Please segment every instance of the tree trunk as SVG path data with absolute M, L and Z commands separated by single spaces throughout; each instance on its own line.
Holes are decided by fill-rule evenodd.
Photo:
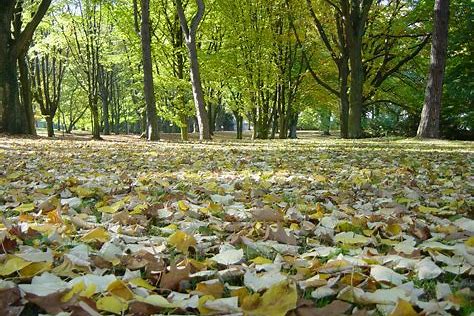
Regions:
M 350 85 L 349 102 L 348 125 L 348 138 L 362 138 L 362 125 L 361 125 L 363 101 L 363 89 L 365 77 L 362 56 L 362 42 L 365 31 L 368 14 L 372 4 L 373 0 L 344 0 L 340 2 L 345 25 L 344 29 L 346 37 L 350 69 Z
M 294 112 L 296 113 L 292 113 L 289 124 L 289 135 L 288 135 L 290 139 L 296 139 L 297 137 L 297 131 L 298 113 Z
M 96 104 L 90 104 L 91 113 L 92 117 L 92 133 L 93 139 L 97 140 L 101 140 L 102 139 L 100 135 L 100 126 L 99 113 L 97 105 L 97 102 L 94 103 Z M 95 101 L 91 101 L 89 102 L 93 102 Z
M 340 136 L 343 138 L 348 138 L 348 122 L 349 110 L 348 87 L 348 78 L 349 72 L 347 55 L 345 58 L 344 55 L 341 59 L 340 70 L 340 74 L 341 78 L 340 79 Z
M 198 120 L 199 130 L 199 136 L 200 140 L 209 140 L 211 139 L 209 123 L 207 116 L 201 82 L 199 68 L 196 45 L 195 41 L 185 44 L 188 48 L 190 61 L 191 65 L 190 72 L 193 94 L 196 111 L 196 115 Z
M 103 134 L 106 135 L 110 135 L 110 124 L 109 105 L 110 99 L 109 92 L 108 79 L 108 75 L 106 74 L 104 69 L 98 71 L 102 71 L 101 77 L 102 75 L 101 81 L 105 81 L 106 82 L 101 82 L 101 94 L 102 108 L 103 130 Z
M 215 117 L 213 114 L 214 111 L 215 113 L 217 109 L 214 106 L 214 110 L 213 112 L 213 107 L 211 103 L 212 102 L 208 102 L 207 107 L 207 111 L 209 126 L 209 130 L 211 135 L 214 135 L 215 129 Z
M 331 111 L 328 109 L 323 109 L 320 114 L 321 120 L 320 124 L 321 126 L 321 131 L 324 133 L 322 134 L 327 136 L 330 135 L 331 115 Z
M 196 45 L 196 33 L 200 23 L 204 15 L 205 6 L 202 0 L 196 0 L 198 8 L 196 15 L 192 18 L 190 28 L 188 26 L 181 0 L 176 0 L 176 4 L 181 27 L 185 38 L 185 43 L 188 51 L 190 63 L 190 74 L 197 119 L 199 127 L 199 136 L 200 140 L 210 140 L 211 138 L 209 123 L 207 116 L 206 109 L 200 75 L 198 57 Z
M 420 121 L 417 133 L 417 137 L 432 138 L 439 138 L 439 127 L 441 104 L 444 72 L 446 59 L 448 34 L 449 12 L 449 0 L 435 0 L 434 11 L 434 20 L 431 53 L 431 61 L 428 80 L 425 92 L 425 98 Z
M 21 86 L 21 102 L 20 106 L 24 107 L 25 118 L 25 122 L 27 130 L 26 134 L 36 135 L 35 121 L 32 104 L 31 87 L 30 78 L 27 64 L 26 59 L 26 54 L 22 54 L 18 59 L 19 74 L 19 78 Z
M 361 123 L 363 100 L 363 93 L 364 73 L 362 60 L 361 41 L 356 42 L 350 53 L 351 57 L 351 72 L 350 95 L 349 101 L 350 101 L 348 120 L 348 138 L 358 138 L 362 137 L 362 128 Z
M 180 128 L 181 136 L 181 140 L 186 141 L 188 141 L 188 119 L 185 115 L 181 116 L 181 123 Z
M 54 137 L 54 129 L 53 118 L 50 116 L 48 116 L 44 119 L 46 119 L 47 129 L 48 137 Z
M 51 0 L 42 0 L 31 20 L 20 33 L 12 34 L 12 20 L 14 16 L 14 11 L 18 1 L 12 0 L 4 0 L 1 5 L 0 14 L 0 132 L 4 132 L 16 134 L 30 134 L 32 130 L 31 126 L 32 122 L 25 107 L 20 104 L 18 84 L 17 59 L 21 56 L 25 56 L 34 32 L 49 7 Z
M 157 118 L 154 92 L 152 68 L 151 51 L 150 23 L 149 20 L 149 0 L 141 0 L 142 13 L 141 30 L 142 57 L 143 61 L 144 83 L 144 91 L 146 104 L 147 126 L 147 136 L 148 140 L 153 141 L 159 140 L 158 118 Z

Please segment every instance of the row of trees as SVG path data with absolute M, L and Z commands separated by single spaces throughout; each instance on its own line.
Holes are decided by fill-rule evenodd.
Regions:
M 94 138 L 113 132 L 141 132 L 150 140 L 159 140 L 159 129 L 180 128 L 182 139 L 187 140 L 189 130 L 199 131 L 200 139 L 208 139 L 232 114 L 237 130 L 237 137 L 241 139 L 244 120 L 251 123 L 254 138 L 295 137 L 299 118 L 314 113 L 327 133 L 334 120 L 343 138 L 358 138 L 385 125 L 388 130 L 415 131 L 420 117 L 424 86 L 429 58 L 429 43 L 433 40 L 429 81 L 418 134 L 427 137 L 438 137 L 441 82 L 447 39 L 448 0 L 436 0 L 433 37 L 432 3 L 428 0 L 393 0 L 387 1 L 359 0 L 252 0 L 199 0 L 186 2 L 179 0 L 75 0 L 41 1 L 7 0 L 0 4 L 0 132 L 35 134 L 35 119 L 44 117 L 49 136 L 53 136 L 55 123 L 70 133 L 73 128 L 90 127 Z M 469 87 L 464 99 L 450 100 L 451 110 L 442 112 L 443 126 L 469 132 L 472 100 Z M 453 19 L 464 22 L 452 27 L 458 36 L 471 29 L 469 22 L 471 7 L 459 0 L 454 5 L 468 10 Z M 458 39 L 456 51 L 449 51 L 450 55 L 463 56 L 469 52 Z M 471 63 L 469 58 L 458 58 L 455 65 Z M 451 73 L 448 59 L 447 77 Z M 24 17 L 33 17 L 24 23 Z M 473 69 L 467 66 L 464 73 Z

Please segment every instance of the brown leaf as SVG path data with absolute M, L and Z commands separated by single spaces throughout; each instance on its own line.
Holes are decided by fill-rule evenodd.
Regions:
M 157 314 L 163 309 L 161 308 L 144 302 L 140 302 L 136 301 L 129 304 L 129 313 L 132 315 L 141 316 L 145 316 Z
M 170 271 L 162 275 L 160 282 L 160 288 L 168 289 L 173 290 L 179 290 L 180 282 L 189 279 L 190 270 L 190 266 L 191 265 L 187 264 L 183 267 L 178 267 L 173 261 L 169 267 Z
M 165 266 L 164 262 L 160 259 L 156 258 L 153 254 L 145 250 L 142 250 L 134 254 L 122 257 L 122 264 L 131 270 L 135 270 L 140 269 L 146 267 L 146 270 L 149 274 L 153 271 L 160 271 L 164 270 Z
M 268 207 L 264 207 L 264 208 L 253 209 L 250 211 L 252 214 L 255 221 L 270 222 L 280 222 L 284 220 L 283 213 L 282 215 L 279 211 Z
M 319 308 L 315 308 L 312 306 L 304 305 L 300 307 L 296 310 L 296 315 L 299 316 L 337 316 L 342 315 L 348 311 L 352 304 L 338 300 L 336 300 L 323 307 Z
M 16 240 L 5 237 L 0 243 L 0 253 L 13 253 L 16 249 L 18 245 Z
M 423 241 L 427 240 L 427 239 L 431 238 L 431 235 L 429 227 L 426 226 L 421 224 L 416 223 L 410 227 L 410 231 L 409 232 L 419 239 Z
M 16 287 L 5 289 L 0 289 L 0 315 L 9 316 L 15 316 L 20 315 L 24 307 L 22 306 L 20 301 L 21 297 L 19 289 Z
M 39 296 L 29 293 L 26 294 L 25 297 L 28 301 L 36 305 L 44 310 L 50 314 L 57 314 L 61 312 L 66 311 L 66 307 L 70 305 L 76 300 L 73 298 L 69 301 L 65 303 L 61 302 L 61 299 L 66 292 L 66 290 L 63 291 L 57 292 L 44 296 Z
M 287 234 L 284 228 L 279 224 L 278 225 L 276 230 L 274 230 L 269 226 L 268 225 L 264 239 L 265 240 L 272 240 L 277 241 L 281 243 L 292 245 L 296 245 L 298 244 L 297 240 L 291 233 L 291 232 Z

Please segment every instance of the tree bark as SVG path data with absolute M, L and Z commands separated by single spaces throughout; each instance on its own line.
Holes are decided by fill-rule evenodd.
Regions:
M 190 64 L 190 75 L 196 112 L 196 116 L 198 121 L 199 131 L 199 136 L 200 140 L 210 140 L 211 136 L 205 103 L 200 74 L 198 57 L 196 45 L 196 32 L 203 17 L 205 8 L 203 0 L 196 0 L 198 8 L 196 15 L 192 18 L 191 25 L 188 26 L 181 0 L 176 0 L 176 4 L 179 18 L 189 56 Z
M 362 137 L 362 125 L 361 125 L 363 101 L 363 91 L 365 76 L 362 55 L 362 41 L 365 31 L 368 14 L 373 0 L 343 0 L 341 3 L 342 14 L 345 22 L 345 32 L 349 54 L 350 74 L 349 112 L 348 119 L 348 138 L 358 138 Z
M 289 133 L 288 137 L 291 139 L 297 139 L 297 126 L 299 114 L 300 113 L 294 112 L 291 115 L 291 117 L 289 123 Z
M 339 66 L 339 71 L 340 81 L 339 85 L 340 91 L 340 134 L 342 138 L 349 138 L 348 130 L 349 110 L 348 84 L 349 69 L 348 60 L 348 54 L 346 44 L 344 46 Z
M 31 90 L 31 85 L 30 76 L 28 72 L 28 67 L 26 59 L 26 54 L 22 54 L 17 60 L 19 69 L 19 77 L 21 88 L 20 90 L 21 94 L 21 102 L 20 106 L 24 109 L 25 116 L 26 134 L 36 135 L 35 120 L 32 103 Z
M 45 118 L 47 126 L 47 131 L 48 137 L 54 137 L 54 129 L 53 118 L 49 116 L 48 116 Z
M 417 133 L 417 137 L 430 138 L 439 138 L 439 128 L 441 104 L 443 85 L 443 81 L 446 59 L 448 34 L 449 14 L 449 0 L 435 0 L 434 11 L 434 20 L 431 53 L 431 61 L 428 80 L 425 92 L 425 98 L 420 121 Z
M 186 141 L 188 141 L 188 120 L 187 116 L 183 115 L 180 117 L 181 123 L 180 128 L 181 136 L 181 140 Z
M 0 132 L 5 132 L 15 134 L 31 134 L 34 130 L 34 125 L 30 109 L 27 110 L 24 105 L 20 103 L 19 93 L 17 60 L 21 56 L 25 56 L 34 32 L 49 7 L 51 0 L 42 0 L 31 20 L 22 31 L 12 36 L 12 25 L 15 7 L 19 3 L 15 0 L 6 0 L 2 2 L 0 12 Z
M 149 0 L 141 0 L 142 13 L 141 28 L 142 60 L 143 58 L 144 86 L 144 91 L 146 104 L 147 126 L 147 136 L 148 140 L 153 141 L 159 140 L 158 118 L 157 118 L 155 101 L 153 79 L 152 69 L 151 48 L 150 26 L 149 15 Z

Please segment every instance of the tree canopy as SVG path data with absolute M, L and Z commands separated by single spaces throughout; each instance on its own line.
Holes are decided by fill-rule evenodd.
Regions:
M 276 1 L 218 0 L 195 1 L 157 0 L 144 1 L 130 0 L 82 0 L 34 1 L 10 0 L 2 4 L 1 50 L 2 76 L 1 130 L 5 132 L 35 134 L 35 126 L 48 125 L 48 135 L 53 136 L 55 128 L 67 132 L 77 129 L 90 130 L 95 138 L 111 133 L 142 133 L 150 139 L 158 139 L 158 130 L 165 132 L 181 131 L 182 139 L 187 139 L 188 132 L 201 132 L 203 138 L 209 139 L 215 130 L 237 130 L 237 137 L 241 137 L 244 123 L 252 129 L 254 139 L 296 137 L 296 129 L 319 129 L 327 133 L 337 133 L 346 138 L 387 135 L 415 135 L 423 104 L 423 93 L 427 78 L 433 19 L 433 0 L 394 0 L 384 1 L 362 0 L 280 0 Z M 470 79 L 472 72 L 472 4 L 457 0 L 453 0 L 447 50 L 446 77 L 440 114 L 440 133 L 443 138 L 471 138 L 473 131 L 472 83 Z

